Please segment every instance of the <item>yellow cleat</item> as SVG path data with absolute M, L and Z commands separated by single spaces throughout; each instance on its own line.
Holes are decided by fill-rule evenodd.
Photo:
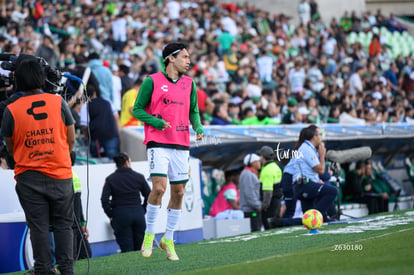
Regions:
M 178 261 L 179 259 L 179 258 L 175 251 L 174 244 L 173 240 L 169 240 L 164 237 L 163 236 L 159 244 L 159 247 L 167 252 L 167 259 L 173 261 Z
M 143 243 L 141 249 L 142 256 L 147 258 L 150 257 L 152 253 L 153 243 L 155 235 L 154 233 L 147 233 L 146 231 Z

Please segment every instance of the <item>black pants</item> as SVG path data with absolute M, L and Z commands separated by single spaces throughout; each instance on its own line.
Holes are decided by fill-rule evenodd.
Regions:
M 251 231 L 253 232 L 262 230 L 261 229 L 262 223 L 261 212 L 244 212 L 244 217 L 246 218 L 250 218 Z
M 81 222 L 84 220 L 83 215 L 82 205 L 81 198 L 81 192 L 76 192 L 74 195 L 74 199 L 73 203 L 74 207 L 74 223 L 72 227 L 73 229 L 73 233 L 74 239 L 73 243 L 74 259 L 76 261 L 81 259 L 90 258 L 92 257 L 90 244 L 83 234 Z
M 274 186 L 273 193 L 270 204 L 269 208 L 261 213 L 262 215 L 262 220 L 264 227 L 266 230 L 272 228 L 268 225 L 267 219 L 273 217 L 280 218 L 281 201 L 282 195 L 280 184 L 275 184 Z
M 88 240 L 84 237 L 82 231 L 81 233 L 81 229 L 76 226 L 73 230 L 74 237 L 73 241 L 74 261 L 82 259 L 91 258 L 92 256 L 92 252 L 90 244 Z
M 314 208 L 320 211 L 323 216 L 326 217 L 329 208 L 334 201 L 338 193 L 337 188 L 331 185 L 327 184 L 322 184 L 310 181 L 305 184 L 294 184 L 293 186 L 295 194 L 301 201 L 301 204 L 303 213 L 310 209 Z
M 288 173 L 283 173 L 281 182 L 281 186 L 284 198 L 286 209 L 284 213 L 283 218 L 289 218 L 293 217 L 295 212 L 297 199 L 294 192 L 293 188 L 292 179 L 292 175 Z
M 381 197 L 379 199 L 379 212 L 387 212 L 389 211 L 388 207 L 389 201 L 388 199 L 385 199 Z
M 117 242 L 120 247 L 122 252 L 135 251 L 140 250 L 144 237 L 146 227 L 145 216 L 145 212 L 142 206 L 121 206 L 113 209 L 112 212 L 113 217 L 111 223 Z
M 25 213 L 26 221 L 30 230 L 34 261 L 34 268 L 35 274 L 49 274 L 52 267 L 51 264 L 52 258 L 50 244 L 49 224 L 53 228 L 55 247 L 56 262 L 62 275 L 73 274 L 73 233 L 72 229 L 73 219 L 73 186 L 72 179 L 60 180 L 51 178 L 41 173 L 34 171 L 27 171 L 17 176 L 16 191 L 22 207 Z

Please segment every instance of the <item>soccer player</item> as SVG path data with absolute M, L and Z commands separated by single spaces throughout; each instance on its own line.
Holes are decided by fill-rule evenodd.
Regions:
M 150 257 L 152 253 L 156 219 L 160 209 L 162 198 L 167 187 L 167 176 L 170 182 L 171 192 L 168 208 L 166 231 L 160 242 L 159 246 L 167 252 L 167 258 L 174 261 L 179 260 L 174 248 L 173 233 L 177 227 L 181 213 L 183 195 L 185 185 L 189 178 L 188 172 L 189 168 L 189 149 L 190 145 L 189 126 L 190 121 L 196 133 L 196 139 L 201 140 L 204 134 L 199 115 L 196 86 L 193 80 L 184 74 L 190 67 L 190 56 L 184 44 L 172 42 L 164 47 L 162 55 L 164 60 L 165 70 L 148 76 L 143 82 L 134 106 L 133 115 L 144 123 L 145 135 L 144 143 L 147 147 L 147 154 L 152 184 L 152 190 L 148 198 L 146 230 L 141 252 L 144 257 Z

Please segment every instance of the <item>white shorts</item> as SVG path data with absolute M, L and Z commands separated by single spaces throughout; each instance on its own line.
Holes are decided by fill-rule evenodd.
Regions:
M 180 150 L 169 148 L 147 148 L 147 154 L 150 176 L 157 176 L 168 177 L 171 184 L 177 184 L 186 183 L 189 179 L 189 150 Z

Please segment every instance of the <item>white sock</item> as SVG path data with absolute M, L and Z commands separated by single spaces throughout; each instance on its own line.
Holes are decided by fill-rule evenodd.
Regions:
M 166 239 L 171 240 L 173 240 L 173 234 L 177 227 L 181 213 L 182 212 L 181 209 L 172 209 L 168 208 L 167 211 L 167 223 L 165 235 L 164 235 Z
M 159 211 L 161 206 L 159 205 L 153 205 L 149 203 L 147 204 L 146 221 L 146 232 L 149 233 L 154 233 L 155 231 L 154 227 Z

